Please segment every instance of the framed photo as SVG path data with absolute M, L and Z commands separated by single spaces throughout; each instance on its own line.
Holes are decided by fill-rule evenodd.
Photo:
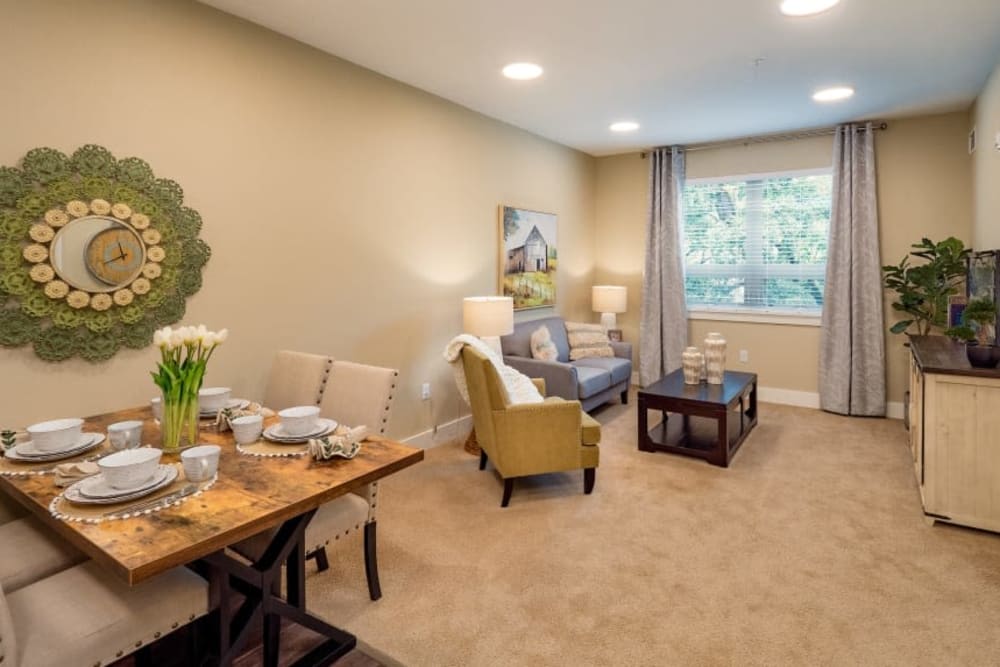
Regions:
M 609 329 L 607 330 L 609 340 L 613 342 L 622 342 L 623 338 L 623 334 L 622 329 Z
M 962 315 L 967 304 L 967 297 L 959 296 L 949 296 L 948 317 L 948 327 L 956 327 L 962 325 Z
M 499 294 L 514 298 L 514 311 L 555 306 L 556 301 L 556 280 L 558 260 L 557 247 L 557 216 L 554 214 L 503 205 L 499 206 L 500 258 Z

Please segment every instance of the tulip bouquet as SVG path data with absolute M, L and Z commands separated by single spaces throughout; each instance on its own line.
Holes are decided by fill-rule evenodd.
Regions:
M 196 444 L 199 414 L 198 394 L 201 387 L 207 364 L 215 349 L 228 338 L 228 329 L 217 332 L 208 331 L 204 325 L 177 328 L 165 327 L 154 332 L 154 344 L 160 348 L 161 358 L 156 372 L 151 373 L 154 381 L 162 393 L 162 414 L 161 427 L 164 453 L 179 452 L 184 435 L 188 444 Z

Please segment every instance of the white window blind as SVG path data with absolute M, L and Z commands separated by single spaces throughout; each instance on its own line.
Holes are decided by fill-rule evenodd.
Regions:
M 689 308 L 753 310 L 760 312 L 798 312 L 816 315 L 822 308 L 831 208 L 832 177 L 829 170 L 783 174 L 761 174 L 721 179 L 700 179 L 686 182 L 683 193 L 683 243 L 686 297 Z

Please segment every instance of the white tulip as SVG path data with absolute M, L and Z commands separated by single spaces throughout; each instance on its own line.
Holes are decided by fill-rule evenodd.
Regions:
M 209 349 L 213 347 L 217 344 L 216 333 L 207 330 L 202 339 L 202 344 L 204 348 Z
M 208 346 L 209 344 L 206 337 L 210 333 L 207 329 L 204 324 L 199 324 L 195 331 L 195 336 L 198 342 L 204 346 Z
M 221 344 L 228 338 L 229 332 L 227 328 L 223 328 L 223 329 L 216 333 L 216 338 L 217 344 Z
M 183 346 L 185 342 L 185 338 L 182 332 L 182 329 L 178 329 L 172 331 L 169 337 L 169 344 L 168 349 L 172 350 Z
M 162 330 L 158 330 L 154 332 L 153 341 L 154 345 L 161 348 L 165 346 L 166 342 Z

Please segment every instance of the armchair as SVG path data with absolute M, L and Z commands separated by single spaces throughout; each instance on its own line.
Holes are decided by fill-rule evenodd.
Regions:
M 467 346 L 462 350 L 462 359 L 473 415 L 475 432 L 481 448 L 480 471 L 490 459 L 505 482 L 501 507 L 508 507 L 515 477 L 580 469 L 584 469 L 584 492 L 589 495 L 593 490 L 599 458 L 600 424 L 583 412 L 579 402 L 550 397 L 542 403 L 510 405 L 506 402 L 500 379 L 493 365 L 485 355 Z M 544 382 L 535 382 L 543 388 Z

